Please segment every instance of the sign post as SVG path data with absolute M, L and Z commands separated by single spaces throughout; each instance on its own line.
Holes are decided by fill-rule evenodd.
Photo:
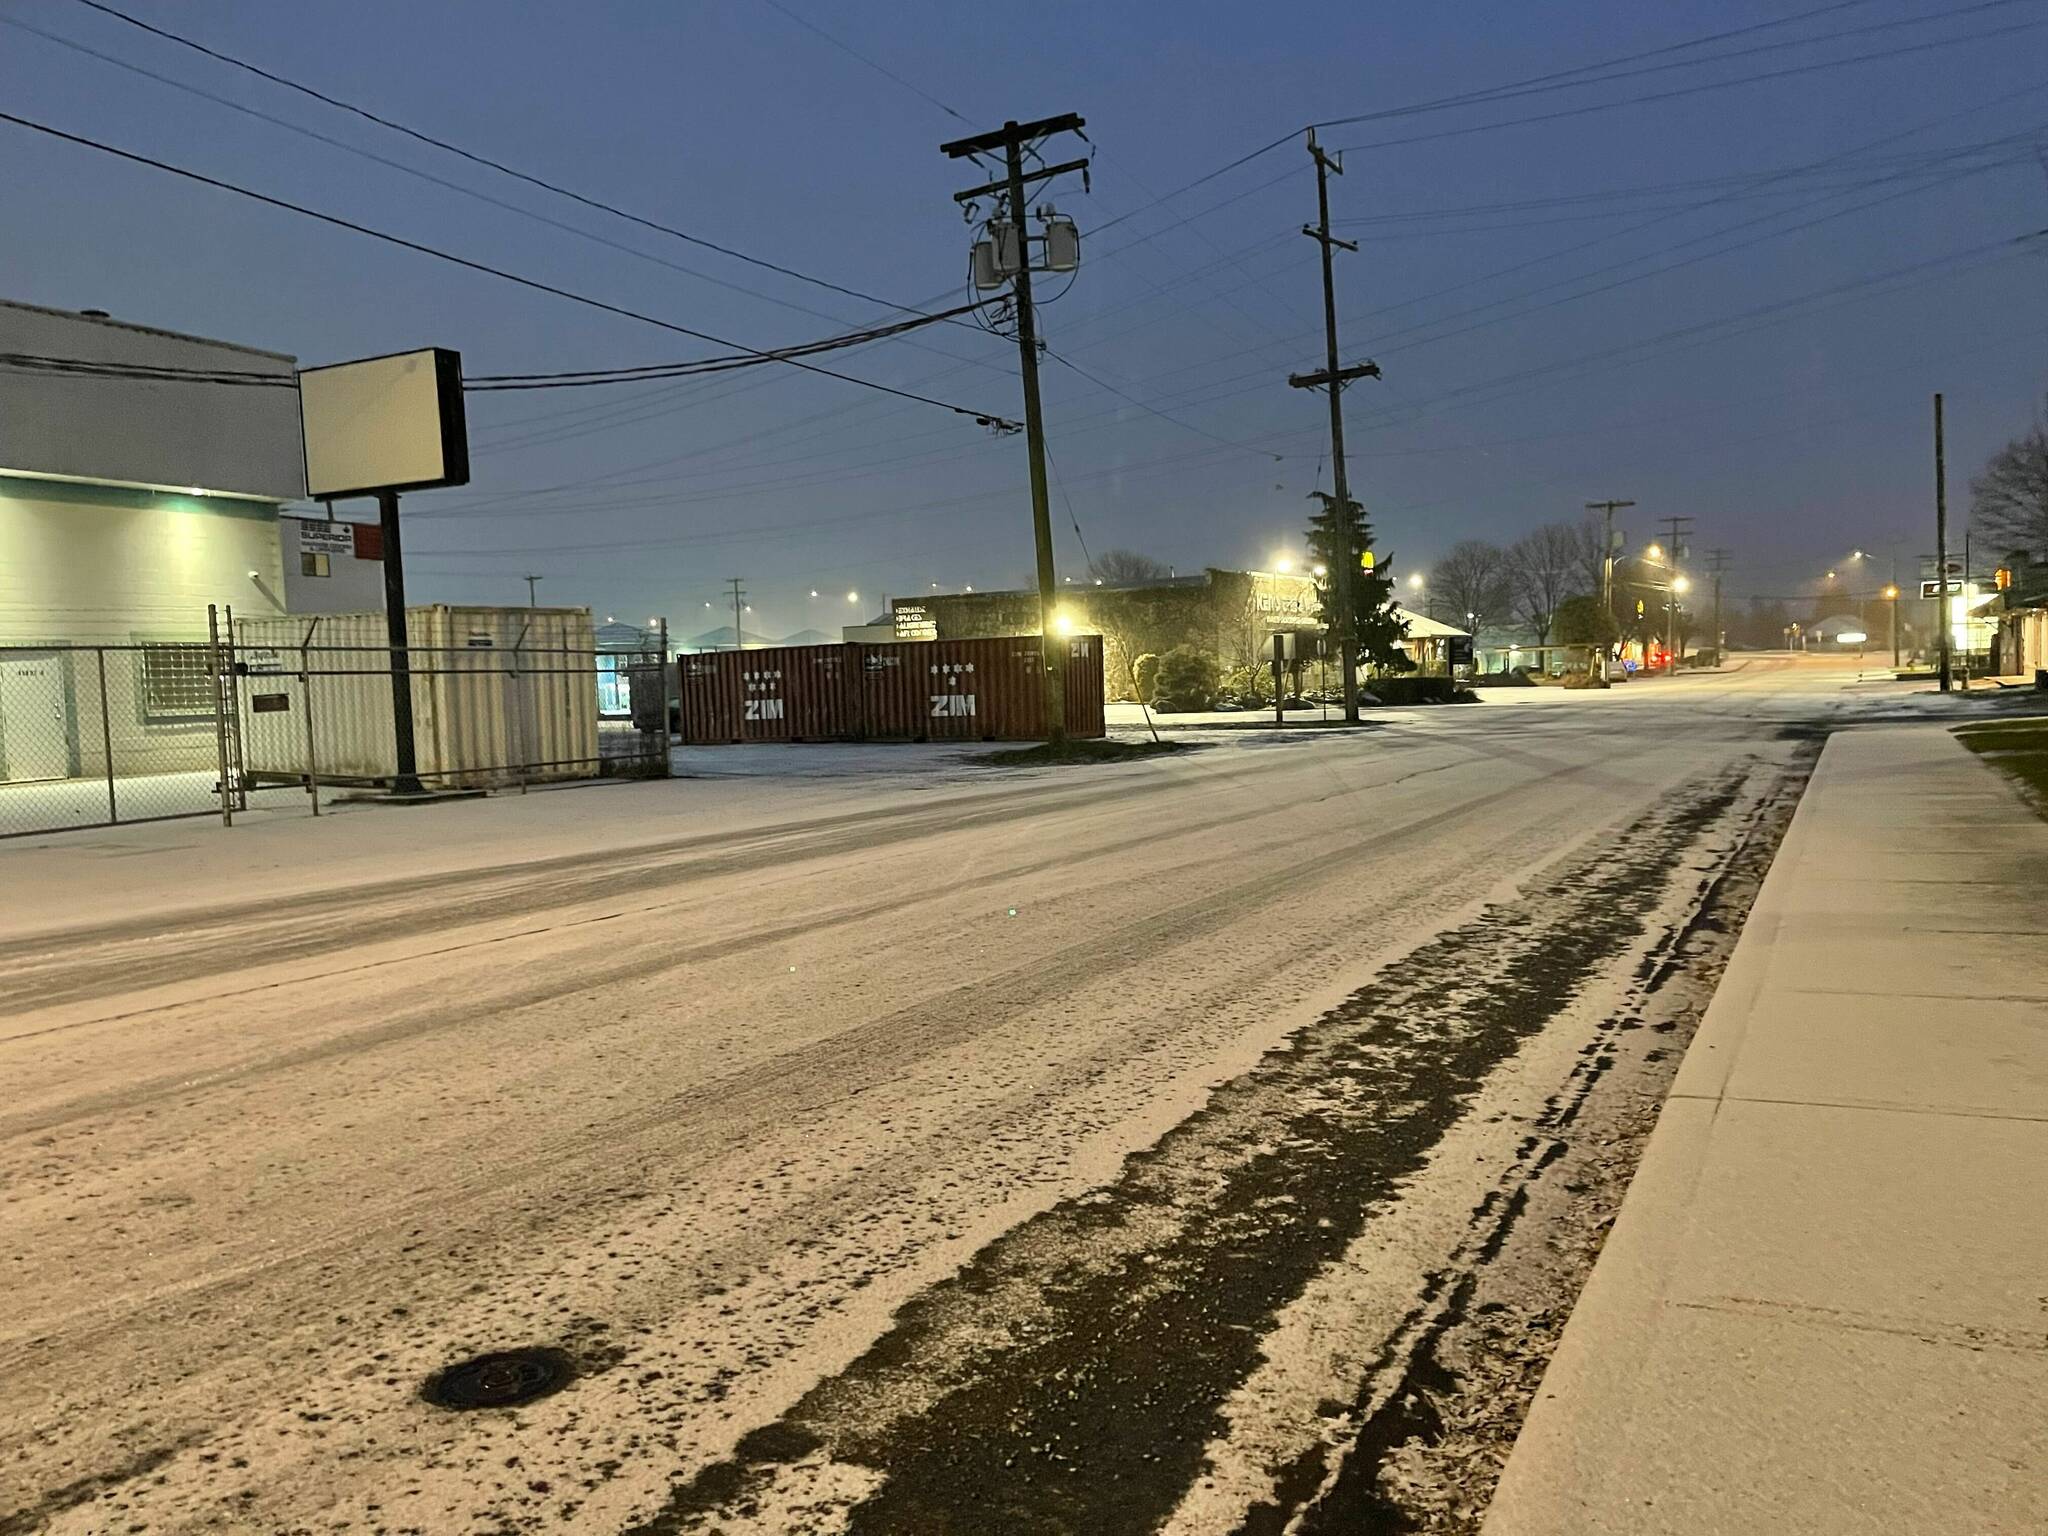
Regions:
M 394 795 L 425 794 L 418 776 L 398 499 L 401 491 L 468 484 L 469 460 L 459 352 L 432 348 L 300 371 L 298 378 L 308 495 L 319 500 L 374 494 L 379 505 L 394 732 Z
M 1270 648 L 1275 697 L 1274 702 L 1275 726 L 1284 726 L 1284 664 L 1295 656 L 1295 636 L 1291 631 L 1275 631 L 1271 637 Z

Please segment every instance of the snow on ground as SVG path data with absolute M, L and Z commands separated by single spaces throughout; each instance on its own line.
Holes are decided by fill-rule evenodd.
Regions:
M 1248 1489 L 1290 1450 L 1291 1412 L 1253 1413 L 1261 1343 L 1338 1258 L 1279 1196 L 1316 1201 L 1371 1242 L 1367 1207 L 1316 1179 L 1208 1212 L 1271 1148 L 1410 1123 L 1458 1127 L 1469 1089 L 1404 1046 L 1393 1108 L 1290 1129 L 1292 1041 L 1344 1052 L 1355 999 L 1567 861 L 1593 855 L 1644 816 L 1789 761 L 1805 728 L 1923 707 L 1897 684 L 1864 691 L 1820 666 L 1784 661 L 1598 697 L 1518 689 L 1514 703 L 1378 712 L 1365 732 L 1185 731 L 1200 751 L 1085 769 L 989 769 L 960 747 L 721 748 L 678 754 L 687 776 L 448 804 L 109 829 L 0 846 L 14 891 L 0 936 L 0 1170 L 10 1308 L 0 1320 L 0 1528 L 94 1531 L 686 1530 L 721 1515 L 715 1490 L 748 1482 L 815 1529 L 918 1499 L 917 1530 L 1006 1529 L 976 1498 L 1010 1500 L 1021 1517 L 1058 1489 L 1078 1529 L 1128 1528 L 1096 1501 L 1122 1488 L 1164 1516 L 1188 1495 L 1203 1445 Z M 985 1404 L 1059 1405 L 1058 1391 L 1118 1393 L 1150 1382 L 1191 1415 L 1166 1460 L 1106 1429 L 1090 1453 L 1110 1475 L 1062 1479 L 1052 1441 L 950 1490 L 931 1429 Z M 1118 1329 L 1081 1303 L 1090 1286 L 1156 1310 L 1254 1228 L 1290 1279 L 1276 1291 L 1234 1289 L 1197 1348 L 1104 1369 Z M 518 1410 L 455 1415 L 418 1399 L 426 1374 L 471 1353 L 533 1343 L 567 1350 L 583 1372 L 568 1389 Z M 1532 921 L 1497 919 L 1485 948 L 1520 988 Z M 1335 1355 L 1323 1370 L 1338 1401 L 1360 1390 Z M 1716 845 L 1715 811 L 1674 868 Z M 1107 1422 L 1149 1424 L 1135 1399 Z

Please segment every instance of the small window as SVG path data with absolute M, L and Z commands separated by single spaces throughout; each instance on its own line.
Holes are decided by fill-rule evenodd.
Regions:
M 302 551 L 300 558 L 302 576 L 325 578 L 330 576 L 330 555 L 323 552 Z
M 215 706 L 208 645 L 195 643 L 148 643 L 140 648 L 142 706 L 145 723 L 164 723 L 212 719 Z

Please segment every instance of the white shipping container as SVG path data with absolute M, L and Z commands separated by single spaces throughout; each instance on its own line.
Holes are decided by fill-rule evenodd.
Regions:
M 488 787 L 516 782 L 591 777 L 599 770 L 598 698 L 594 625 L 588 609 L 432 605 L 408 608 L 416 761 L 421 778 L 433 787 Z M 307 771 L 309 717 L 315 770 L 323 781 L 383 781 L 396 774 L 385 615 L 363 614 L 237 618 L 237 661 L 249 671 L 240 690 L 244 769 L 259 777 L 300 779 Z M 284 708 L 257 706 L 257 698 L 284 695 Z

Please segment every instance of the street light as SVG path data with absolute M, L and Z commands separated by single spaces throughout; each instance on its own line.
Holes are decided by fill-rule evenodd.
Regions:
M 1284 555 L 1277 555 L 1273 561 L 1273 567 L 1276 572 L 1283 574 L 1290 572 L 1294 566 L 1291 557 Z
M 857 591 L 848 591 L 846 600 L 850 604 L 856 604 L 859 600 L 859 595 Z
M 1319 580 L 1326 577 L 1328 573 L 1327 565 L 1317 564 L 1311 568 L 1313 576 Z
M 1661 562 L 1663 558 L 1663 552 L 1660 545 L 1654 542 L 1646 546 L 1644 553 L 1644 558 L 1654 562 Z
M 821 595 L 817 589 L 810 589 L 809 593 L 810 599 L 816 599 Z
M 1408 578 L 1408 585 L 1412 591 L 1421 591 L 1424 585 L 1424 576 L 1420 573 L 1412 573 Z
M 1681 574 L 1674 577 L 1672 585 L 1675 592 L 1682 594 L 1688 591 L 1691 585 L 1689 578 Z

